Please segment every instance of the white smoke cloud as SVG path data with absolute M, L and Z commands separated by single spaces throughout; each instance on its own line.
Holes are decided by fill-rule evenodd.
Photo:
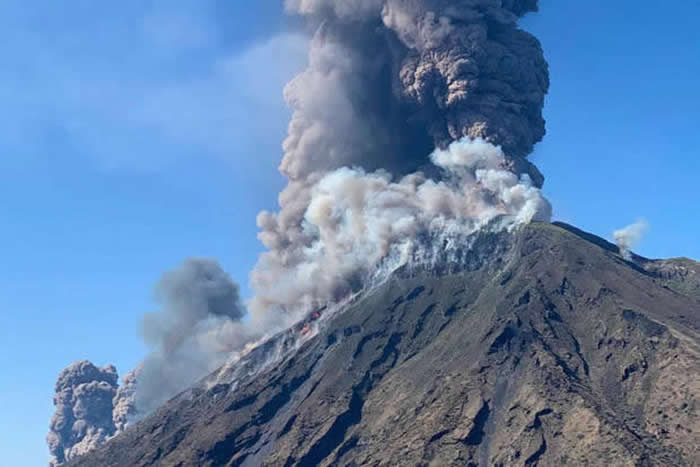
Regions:
M 644 236 L 649 229 L 649 223 L 644 219 L 639 219 L 634 223 L 623 228 L 613 231 L 613 237 L 615 242 L 624 258 L 630 261 L 631 257 L 631 250 L 638 247 Z
M 400 265 L 410 258 L 435 256 L 423 250 L 443 247 L 441 241 L 426 245 L 418 240 L 423 236 L 450 238 L 467 237 L 499 215 L 511 216 L 513 224 L 548 219 L 552 208 L 526 174 L 519 176 L 505 169 L 506 159 L 501 149 L 481 139 L 462 138 L 444 150 L 436 150 L 430 157 L 433 164 L 444 172 L 442 179 L 434 180 L 418 172 L 403 177 L 395 182 L 387 171 L 366 172 L 360 168 L 341 168 L 327 173 L 312 186 L 301 228 L 307 238 L 303 247 L 284 257 L 267 253 L 263 254 L 251 277 L 256 294 L 249 307 L 254 315 L 303 310 L 338 300 L 360 287 L 385 263 Z M 262 224 L 275 223 L 275 214 L 263 213 L 258 221 Z M 262 235 L 261 240 L 272 249 L 277 239 Z

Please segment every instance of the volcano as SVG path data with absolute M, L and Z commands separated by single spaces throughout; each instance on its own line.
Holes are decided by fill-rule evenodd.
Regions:
M 533 223 L 510 232 L 479 233 L 469 256 L 458 269 L 447 264 L 443 269 L 398 269 L 387 282 L 362 293 L 336 312 L 318 311 L 305 322 L 263 343 L 238 362 L 219 370 L 96 450 L 68 464 L 72 466 L 293 466 L 418 465 L 423 466 L 700 465 L 700 424 L 698 398 L 700 391 L 700 263 L 685 259 L 651 260 L 637 256 L 625 259 L 614 244 L 565 224 Z

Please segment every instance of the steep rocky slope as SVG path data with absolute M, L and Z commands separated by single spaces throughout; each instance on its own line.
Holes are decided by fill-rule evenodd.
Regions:
M 637 257 L 630 263 L 619 256 L 615 246 L 567 225 L 533 224 L 514 233 L 489 234 L 480 238 L 460 270 L 448 265 L 442 273 L 402 270 L 390 281 L 354 301 L 342 311 L 314 323 L 319 331 L 280 361 L 255 375 L 249 371 L 282 347 L 292 348 L 301 332 L 292 329 L 252 353 L 223 379 L 209 380 L 184 393 L 106 445 L 71 464 L 75 466 L 307 465 L 481 465 L 485 466 L 578 465 L 700 465 L 700 422 L 697 396 L 700 392 L 700 296 L 697 291 L 698 264 L 691 261 L 652 261 Z

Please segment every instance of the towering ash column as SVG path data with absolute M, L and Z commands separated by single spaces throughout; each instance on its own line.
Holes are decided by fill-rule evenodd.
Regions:
M 502 147 L 516 170 L 529 173 L 536 185 L 541 186 L 543 179 L 536 169 L 523 160 L 545 133 L 542 108 L 549 84 L 548 69 L 538 39 L 517 27 L 516 21 L 524 14 L 537 9 L 537 0 L 287 0 L 287 8 L 306 16 L 317 29 L 311 47 L 309 68 L 288 87 L 287 97 L 294 111 L 281 169 L 293 181 L 308 177 L 311 173 L 356 163 L 369 170 L 382 168 L 400 173 L 411 173 L 424 162 L 434 143 L 441 147 L 464 136 L 479 137 Z
M 499 205 L 503 214 L 515 214 L 522 206 L 511 204 L 511 194 L 477 179 L 477 170 L 501 168 L 525 179 L 508 180 L 509 187 L 540 188 L 545 178 L 525 159 L 545 133 L 542 109 L 549 82 L 547 65 L 538 40 L 517 26 L 518 18 L 537 9 L 537 0 L 286 0 L 288 10 L 305 16 L 314 33 L 311 43 L 308 68 L 288 85 L 284 95 L 293 111 L 280 169 L 289 179 L 289 185 L 280 195 L 280 210 L 277 214 L 263 213 L 259 216 L 260 238 L 270 251 L 263 256 L 252 277 L 258 296 L 253 303 L 254 314 L 300 301 L 314 302 L 341 296 L 361 282 L 368 272 L 344 268 L 352 259 L 335 248 L 360 250 L 343 239 L 342 227 L 349 222 L 355 227 L 353 234 L 375 249 L 357 261 L 373 265 L 401 239 L 384 237 L 378 246 L 367 233 L 378 231 L 369 217 L 391 219 L 397 205 L 369 206 L 383 197 L 369 181 L 368 176 L 354 172 L 352 177 L 335 174 L 334 182 L 328 181 L 329 174 L 342 166 L 372 173 L 381 168 L 383 178 L 395 183 L 379 191 L 417 210 L 408 217 L 424 217 L 421 227 L 404 234 L 404 238 L 422 232 L 436 219 L 465 223 L 467 218 L 485 221 Z M 503 149 L 501 156 L 491 157 L 472 147 L 479 154 L 447 167 L 431 158 L 431 153 L 459 140 L 485 142 Z M 436 183 L 458 179 L 434 202 L 416 198 L 416 192 L 427 187 L 424 176 Z M 317 284 L 316 290 L 307 290 L 287 277 L 291 272 Z M 351 177 L 355 188 L 344 190 L 352 202 L 344 207 L 338 186 L 347 187 Z M 417 177 L 408 186 L 400 180 L 411 173 Z M 273 297 L 266 292 L 273 284 L 277 290 Z M 436 204 L 449 205 L 450 209 L 434 209 Z M 324 272 L 315 278 L 313 270 L 321 268 Z M 484 209 L 465 209 L 479 203 Z M 490 164 L 474 163 L 489 158 Z M 350 216 L 340 212 L 355 209 Z M 333 202 L 321 202 L 324 195 Z

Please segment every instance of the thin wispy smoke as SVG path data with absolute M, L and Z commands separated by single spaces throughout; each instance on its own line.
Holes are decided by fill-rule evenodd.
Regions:
M 54 401 L 56 412 L 52 419 L 47 439 L 52 456 L 51 465 L 57 466 L 100 445 L 126 428 L 224 362 L 229 355 L 232 343 L 237 343 L 246 339 L 226 332 L 227 325 L 238 322 L 245 314 L 238 286 L 214 259 L 190 258 L 174 269 L 163 274 L 155 289 L 155 297 L 162 307 L 160 311 L 146 314 L 143 323 L 144 340 L 153 350 L 138 367 L 125 375 L 119 387 L 116 368 L 111 365 L 100 369 L 87 361 L 76 362 L 59 374 Z
M 634 223 L 623 228 L 613 231 L 613 237 L 615 242 L 624 258 L 630 260 L 632 256 L 632 250 L 638 247 L 647 231 L 649 230 L 649 223 L 644 219 L 639 219 Z

